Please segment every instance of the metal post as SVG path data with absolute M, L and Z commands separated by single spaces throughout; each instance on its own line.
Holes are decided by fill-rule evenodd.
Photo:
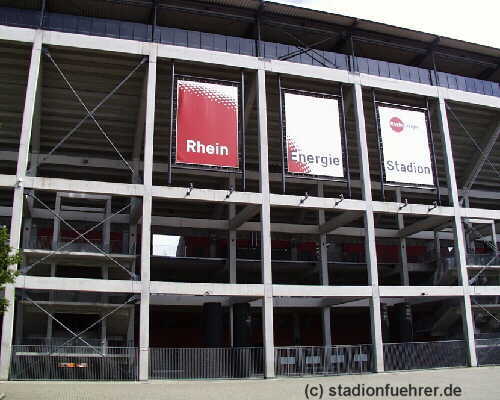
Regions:
M 144 153 L 144 193 L 143 202 L 141 248 L 141 289 L 140 312 L 139 376 L 139 380 L 148 380 L 149 364 L 149 324 L 150 302 L 150 268 L 151 234 L 152 196 L 153 156 L 154 122 L 155 118 L 156 67 L 157 65 L 157 44 L 151 44 L 149 57 L 148 68 L 147 98 L 145 128 Z
M 53 227 L 52 246 L 52 250 L 57 250 L 60 246 L 59 247 L 60 239 L 60 220 L 54 216 Z M 56 193 L 56 198 L 54 210 L 55 215 L 60 215 L 61 213 L 61 197 L 60 193 Z
M 228 236 L 228 258 L 229 280 L 230 283 L 233 284 L 237 283 L 237 260 L 236 247 L 237 234 L 236 230 L 230 230 Z M 231 305 L 229 311 L 230 309 L 230 343 L 232 348 L 234 342 L 234 314 L 233 305 Z M 228 213 L 229 221 L 236 216 L 236 205 L 231 203 L 228 207 Z M 234 188 L 235 182 L 235 176 L 231 175 L 229 179 L 229 186 Z
M 401 284 L 405 286 L 410 285 L 408 268 L 407 249 L 406 238 L 401 236 L 399 245 L 400 251 L 400 257 L 401 269 L 400 274 Z M 397 217 L 398 227 L 400 231 L 404 228 L 404 219 L 403 215 L 398 213 Z M 402 202 L 401 193 L 401 189 L 399 186 L 396 190 L 396 200 L 399 204 Z
M 37 31 L 35 35 L 32 51 L 26 93 L 18 157 L 16 176 L 17 184 L 14 190 L 14 196 L 12 210 L 10 237 L 10 246 L 17 250 L 20 246 L 20 242 L 23 212 L 23 205 L 24 191 L 23 182 L 27 168 L 32 127 L 36 98 L 36 91 L 38 84 L 40 65 L 42 41 L 42 31 Z M 11 304 L 3 316 L 0 362 L 0 380 L 7 380 L 9 376 L 9 371 L 11 358 L 14 317 L 14 312 L 15 290 L 14 285 L 8 284 L 5 288 L 4 298 Z M 17 265 L 10 268 L 16 269 Z
M 365 242 L 365 249 L 368 272 L 369 283 L 372 287 L 372 297 L 370 298 L 371 328 L 372 344 L 374 353 L 375 367 L 376 372 L 384 372 L 383 345 L 381 321 L 380 299 L 378 281 L 377 254 L 376 255 L 374 216 L 373 212 L 371 182 L 369 166 L 369 160 L 365 121 L 363 106 L 362 88 L 359 83 L 355 83 L 353 89 L 353 97 L 355 110 L 356 124 L 356 130 L 358 141 L 358 150 L 360 162 L 360 174 L 362 185 L 362 191 L 363 199 L 366 203 L 366 210 L 364 214 L 364 219 L 366 235 Z
M 466 262 L 466 255 L 461 212 L 457 188 L 451 141 L 448 123 L 445 100 L 440 93 L 438 110 L 441 132 L 443 140 L 444 155 L 446 167 L 449 197 L 454 209 L 454 225 L 455 251 L 456 263 L 458 271 L 459 283 L 463 286 L 464 292 L 462 307 L 462 318 L 464 335 L 468 348 L 468 352 L 469 362 L 471 366 L 477 366 L 477 361 L 474 337 L 474 324 L 471 303 L 470 292 Z
M 259 136 L 259 156 L 260 178 L 260 189 L 262 194 L 261 217 L 261 263 L 262 282 L 264 285 L 264 295 L 262 311 L 263 333 L 265 373 L 265 378 L 272 378 L 275 376 L 274 365 L 274 343 L 273 320 L 273 297 L 272 278 L 271 245 L 270 208 L 270 198 L 269 177 L 268 154 L 267 110 L 266 85 L 265 78 L 266 80 L 265 70 L 259 69 L 257 73 L 258 128 Z
M 319 235 L 320 245 L 320 279 L 322 285 L 327 286 L 330 284 L 329 279 L 327 245 L 327 234 L 324 233 Z M 322 319 L 323 341 L 324 346 L 328 347 L 332 345 L 331 332 L 331 321 L 330 306 L 322 308 Z M 321 208 L 318 212 L 318 221 L 319 227 L 325 223 L 325 211 Z M 318 182 L 318 197 L 324 197 L 324 186 L 323 182 Z

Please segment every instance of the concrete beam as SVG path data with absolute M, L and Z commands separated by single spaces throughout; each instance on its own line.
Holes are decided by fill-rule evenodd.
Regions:
M 150 289 L 152 295 L 168 294 L 171 295 L 184 295 L 207 296 L 207 300 L 212 296 L 232 296 L 255 297 L 264 297 L 264 285 L 258 284 L 247 284 L 243 285 L 239 284 L 200 283 L 167 282 L 153 281 L 151 280 Z
M 347 71 L 277 60 L 260 59 L 255 57 L 208 50 L 162 44 L 158 44 L 158 57 L 162 58 L 179 60 L 255 70 L 260 70 L 286 75 L 306 77 L 316 79 L 346 83 L 359 84 L 365 87 L 371 87 L 404 93 L 410 93 L 423 96 L 447 99 L 458 102 L 481 105 L 493 108 L 500 108 L 500 98 L 457 90 L 360 73 L 351 73 Z M 130 40 L 101 37 L 62 32 L 48 31 L 43 31 L 43 43 L 49 45 L 98 50 L 131 54 L 144 55 L 148 54 L 148 44 L 141 42 Z M 0 39 L 18 41 L 31 41 L 34 31 L 30 29 L 7 27 L 1 27 Z
M 277 194 L 270 194 L 270 202 L 272 207 L 299 208 L 299 209 L 326 210 L 359 211 L 366 211 L 366 204 L 363 200 L 345 199 L 341 202 L 336 198 L 329 198 L 309 196 L 304 201 L 304 196 L 287 195 Z
M 372 202 L 374 213 L 379 213 L 405 215 L 439 216 L 448 216 L 450 217 L 454 215 L 454 211 L 453 207 L 447 207 L 439 206 L 434 208 L 432 204 L 427 205 L 423 204 L 409 204 L 403 208 L 400 207 L 402 206 L 401 202 L 387 202 L 374 201 Z
M 229 222 L 228 226 L 229 230 L 235 230 L 239 228 L 245 222 L 254 217 L 258 214 L 260 213 L 260 208 L 256 206 L 247 206 L 233 217 Z
M 460 286 L 380 286 L 379 288 L 381 297 L 436 297 L 463 296 L 464 292 L 463 288 Z
M 402 238 L 423 231 L 430 230 L 444 223 L 445 217 L 436 216 L 432 216 L 425 219 L 418 221 L 413 224 L 406 227 L 398 231 L 398 236 Z
M 152 186 L 152 197 L 157 198 L 176 200 L 178 200 L 212 202 L 220 202 L 230 204 L 249 204 L 260 205 L 262 201 L 262 196 L 260 193 L 244 192 L 233 192 L 231 193 L 227 190 L 198 189 L 194 188 L 188 196 L 187 188 L 156 186 Z
M 143 196 L 143 186 L 141 185 L 95 181 L 74 180 L 55 178 L 33 177 L 25 177 L 25 187 L 37 190 L 59 192 L 76 192 L 94 194 L 101 194 L 121 196 Z
M 368 297 L 372 295 L 372 286 L 341 286 L 297 285 L 281 285 L 273 284 L 273 295 L 276 297 L 309 297 L 314 298 L 337 297 Z
M 141 283 L 136 281 L 94 279 L 49 277 L 27 276 L 22 275 L 16 279 L 15 287 L 21 289 L 46 290 L 90 292 L 111 293 L 140 293 Z
M 363 213 L 358 212 L 354 211 L 347 211 L 338 216 L 333 218 L 319 226 L 319 231 L 321 234 L 328 233 L 334 230 L 339 227 L 343 227 L 354 221 L 355 221 L 363 217 Z

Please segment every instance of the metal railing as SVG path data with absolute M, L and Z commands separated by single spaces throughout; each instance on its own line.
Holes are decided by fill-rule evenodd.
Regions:
M 63 251 L 86 252 L 96 253 L 96 248 L 81 239 L 68 245 L 65 244 L 73 241 L 74 238 L 68 237 L 70 238 L 61 237 L 57 243 L 57 247 L 65 246 Z M 52 241 L 52 236 L 33 236 L 30 241 L 30 247 L 35 249 L 48 250 L 53 250 Z M 125 253 L 123 250 L 123 242 L 119 240 L 110 240 L 110 253 Z M 103 241 L 99 239 L 88 239 L 89 241 L 100 249 L 104 251 Z
M 25 337 L 20 340 L 18 344 L 21 345 L 32 345 L 50 346 L 54 347 L 63 345 L 68 346 L 74 346 L 78 347 L 87 345 L 80 338 L 58 337 L 40 337 L 33 336 L 29 337 Z M 107 348 L 112 347 L 134 347 L 134 342 L 121 339 L 103 339 L 89 338 L 84 336 L 83 338 L 87 343 L 97 347 L 103 347 Z
M 149 355 L 149 379 L 228 379 L 262 377 L 264 376 L 264 371 L 263 348 L 248 347 L 250 348 L 150 348 Z
M 476 339 L 475 341 L 476 353 L 479 366 L 480 365 L 500 365 L 500 338 L 493 338 L 489 339 Z
M 373 368 L 372 345 L 348 345 L 342 346 L 321 347 L 319 346 L 295 347 L 275 347 L 275 372 L 277 376 L 335 375 L 346 374 L 357 374 L 371 372 Z
M 466 343 L 462 340 L 452 340 L 448 341 L 418 342 L 384 343 L 384 366 L 386 371 L 397 370 L 425 369 L 467 366 L 467 356 Z
M 470 253 L 466 255 L 467 265 L 490 266 L 500 266 L 500 251 L 495 253 L 479 254 Z
M 138 380 L 138 348 L 111 347 L 65 346 L 64 347 L 35 345 L 12 345 L 12 357 L 10 369 L 10 380 Z

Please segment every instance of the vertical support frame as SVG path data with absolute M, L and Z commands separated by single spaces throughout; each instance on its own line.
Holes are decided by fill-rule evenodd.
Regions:
M 272 272 L 271 253 L 270 197 L 268 155 L 268 140 L 266 82 L 266 71 L 260 68 L 257 72 L 257 98 L 258 116 L 259 150 L 260 190 L 262 195 L 261 214 L 261 262 L 262 282 L 264 286 L 264 294 L 262 312 L 264 355 L 264 373 L 266 378 L 272 378 L 275 376 L 274 349 L 273 304 Z
M 14 192 L 10 232 L 10 247 L 17 249 L 20 247 L 21 232 L 23 213 L 24 191 L 23 180 L 26 175 L 34 116 L 38 81 L 40 77 L 42 42 L 42 31 L 35 32 L 35 37 L 32 49 L 30 63 L 22 122 L 21 135 L 19 147 L 16 177 L 17 182 Z M 0 380 L 7 380 L 9 377 L 9 373 L 12 351 L 12 344 L 14 323 L 15 301 L 15 289 L 13 284 L 9 284 L 5 286 L 5 292 L 4 297 L 9 302 L 9 306 L 3 316 L 0 361 Z M 17 266 L 14 265 L 9 267 L 16 270 Z
M 384 164 L 383 149 L 382 136 L 380 130 L 380 120 L 377 106 L 376 95 L 375 89 L 372 89 L 372 100 L 374 109 L 375 121 L 377 137 L 377 145 L 379 156 L 379 161 L 380 185 L 382 201 L 385 201 L 385 181 Z
M 150 303 L 150 271 L 151 249 L 151 232 L 152 198 L 153 157 L 156 93 L 157 51 L 157 44 L 150 44 L 150 50 L 148 66 L 147 96 L 146 109 L 144 149 L 144 184 L 141 245 L 141 278 L 140 311 L 139 354 L 139 379 L 143 381 L 149 379 L 149 325 Z
M 345 169 L 347 183 L 348 199 L 352 198 L 351 176 L 350 172 L 349 153 L 347 133 L 347 129 L 346 114 L 344 98 L 344 87 L 342 83 L 340 85 L 340 96 L 341 118 L 341 126 L 343 137 L 343 142 Z M 320 196 L 323 197 L 323 195 Z
M 245 192 L 246 190 L 246 131 L 245 108 L 245 74 L 244 70 L 241 71 L 240 96 L 240 102 L 241 106 L 239 107 L 240 119 L 240 138 L 241 154 L 240 161 L 241 159 L 242 179 L 242 191 Z M 235 183 L 233 182 L 232 186 L 234 187 Z
M 434 177 L 434 181 L 436 186 L 436 200 L 438 205 L 441 205 L 441 200 L 440 187 L 439 176 L 437 170 L 437 165 L 435 149 L 432 127 L 431 117 L 428 97 L 426 97 L 426 106 L 427 112 L 426 110 L 427 128 L 429 133 L 430 147 L 432 163 Z
M 281 76 L 279 73 L 277 77 L 278 83 L 279 109 L 280 123 L 281 140 L 282 156 L 282 193 L 285 194 L 286 192 L 286 164 L 287 160 L 286 153 L 287 149 L 286 148 L 286 133 L 284 127 L 284 116 L 282 90 L 281 80 Z
M 464 234 L 455 171 L 450 134 L 447 116 L 445 100 L 440 93 L 438 108 L 441 134 L 443 138 L 445 160 L 447 176 L 449 196 L 451 198 L 454 211 L 454 227 L 455 251 L 459 282 L 462 285 L 464 293 L 462 305 L 462 317 L 464 336 L 468 349 L 469 366 L 477 366 L 477 359 L 474 335 L 474 323 L 472 311 L 470 291 L 466 261 L 466 254 Z
M 365 245 L 365 251 L 367 259 L 369 282 L 372 288 L 372 295 L 370 299 L 371 325 L 371 330 L 373 350 L 376 372 L 384 372 L 383 344 L 381 322 L 380 297 L 378 281 L 378 269 L 375 239 L 375 232 L 374 215 L 373 211 L 368 149 L 366 133 L 366 125 L 364 113 L 362 88 L 359 83 L 355 83 L 353 89 L 353 98 L 355 110 L 356 126 L 356 130 L 358 141 L 358 150 L 360 162 L 360 174 L 361 178 L 363 199 L 366 203 L 366 210 L 364 216 L 366 234 Z
M 172 152 L 173 142 L 174 116 L 174 104 L 175 92 L 176 88 L 175 85 L 175 63 L 172 59 L 171 66 L 171 88 L 170 107 L 171 105 L 170 114 L 170 129 L 169 152 L 168 176 L 168 185 L 172 184 L 172 158 L 173 150 Z

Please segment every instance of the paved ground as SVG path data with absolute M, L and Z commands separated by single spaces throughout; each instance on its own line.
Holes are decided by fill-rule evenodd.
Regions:
M 256 399 L 260 400 L 331 399 L 433 399 L 500 400 L 500 367 L 482 367 L 480 368 L 448 369 L 376 374 L 313 378 L 283 378 L 268 380 L 198 381 L 156 381 L 148 383 L 42 382 L 0 382 L 0 391 L 5 393 L 5 400 L 37 399 L 44 400 L 161 400 L 187 400 L 196 399 L 213 400 L 226 399 L 235 400 Z M 347 396 L 345 390 L 370 390 L 369 387 L 388 385 L 414 391 L 402 396 Z M 426 396 L 423 391 L 420 396 L 415 391 L 417 386 L 426 387 L 439 386 L 436 395 Z M 343 395 L 339 396 L 335 391 L 339 391 L 339 385 L 342 385 Z M 429 388 L 427 392 L 433 392 L 434 388 Z

